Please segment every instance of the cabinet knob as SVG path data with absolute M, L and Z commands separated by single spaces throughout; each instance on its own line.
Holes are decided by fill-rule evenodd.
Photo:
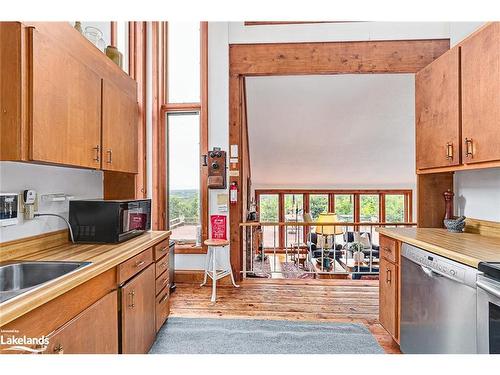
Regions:
M 470 157 L 473 158 L 473 142 L 472 138 L 465 138 L 465 156 L 466 158 Z

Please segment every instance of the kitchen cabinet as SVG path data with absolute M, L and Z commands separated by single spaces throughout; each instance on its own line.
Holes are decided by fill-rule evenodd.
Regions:
M 115 290 L 105 296 L 71 320 L 52 334 L 48 336 L 49 342 L 47 349 L 44 353 L 49 354 L 118 354 L 118 324 L 117 301 L 117 291 Z
M 138 120 L 138 106 L 136 97 L 132 96 L 121 90 L 110 81 L 104 80 L 103 85 L 102 142 L 103 152 L 103 157 L 102 170 L 133 173 L 137 173 L 138 169 L 138 132 L 137 128 Z
M 148 352 L 154 341 L 156 333 L 155 316 L 156 307 L 155 296 L 155 266 L 152 264 L 121 287 L 121 352 L 125 354 L 143 354 Z
M 463 163 L 470 164 L 493 161 L 500 161 L 500 21 L 490 24 L 468 38 L 460 44 L 461 49 L 462 99 L 462 129 Z
M 400 305 L 399 291 L 400 269 L 399 252 L 400 246 L 400 242 L 380 234 L 380 245 L 381 253 L 379 269 L 379 318 L 380 324 L 389 332 L 396 342 L 399 342 L 399 317 Z M 385 258 L 383 249 L 386 249 L 385 254 L 391 254 L 391 257 L 386 257 Z M 391 258 L 395 254 L 395 258 Z
M 101 95 L 101 78 L 89 68 L 81 63 L 36 30 L 30 29 L 32 44 L 32 52 L 30 61 L 32 72 L 31 137 L 30 160 L 100 169 Z
M 2 76 L 0 82 L 0 129 L 2 136 L 0 142 L 0 160 L 38 162 L 119 172 L 138 173 L 138 118 L 137 83 L 67 23 L 42 23 L 0 22 L 0 68 Z
M 454 47 L 417 73 L 415 79 L 415 96 L 416 140 L 416 163 L 417 169 L 422 169 L 455 166 L 460 164 L 460 107 L 459 84 L 459 47 Z

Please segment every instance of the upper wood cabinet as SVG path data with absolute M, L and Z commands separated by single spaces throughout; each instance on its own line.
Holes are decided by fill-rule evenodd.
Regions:
M 495 22 L 484 28 L 461 43 L 462 101 L 462 128 L 463 150 L 463 162 L 467 164 L 500 160 L 500 22 Z
M 129 95 L 125 92 L 121 90 L 110 81 L 104 80 L 102 94 L 103 92 L 102 136 L 103 156 L 102 169 L 106 170 L 133 173 L 137 173 L 138 169 L 138 155 L 137 151 L 138 133 L 137 129 L 138 117 L 138 107 L 136 98 Z
M 421 169 L 460 165 L 460 129 L 459 110 L 460 106 L 459 95 L 459 50 L 456 46 L 416 74 L 415 83 L 415 89 L 416 105 L 415 109 L 416 123 L 416 163 L 417 169 Z
M 0 108 L 0 129 L 2 134 L 0 154 L 0 160 L 29 161 L 133 173 L 137 172 L 138 107 L 136 82 L 67 23 L 36 23 L 0 22 Z
M 101 118 L 101 78 L 95 73 L 49 40 L 34 29 L 30 29 L 32 48 L 30 63 L 32 68 L 31 75 L 31 119 L 31 137 L 30 160 L 47 162 L 93 168 L 100 168 Z

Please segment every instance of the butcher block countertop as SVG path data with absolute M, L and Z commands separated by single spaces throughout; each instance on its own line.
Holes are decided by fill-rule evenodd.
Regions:
M 450 233 L 446 229 L 432 228 L 377 228 L 378 232 L 381 234 L 421 248 L 428 251 L 476 268 L 481 261 L 500 262 L 500 237 L 491 237 L 473 233 Z
M 69 243 L 43 250 L 35 250 L 25 251 L 21 248 L 15 252 L 0 248 L 0 261 L 22 260 L 35 261 L 81 261 L 92 262 L 92 264 L 27 292 L 4 302 L 0 306 L 0 326 L 4 325 L 95 277 L 127 260 L 169 237 L 171 231 L 151 231 L 120 244 L 75 244 Z

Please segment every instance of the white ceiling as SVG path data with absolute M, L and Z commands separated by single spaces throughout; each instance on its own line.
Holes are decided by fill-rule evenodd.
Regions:
M 414 127 L 414 74 L 299 76 L 247 77 L 247 105 L 252 180 L 253 188 L 404 188 L 413 188 L 415 184 Z

